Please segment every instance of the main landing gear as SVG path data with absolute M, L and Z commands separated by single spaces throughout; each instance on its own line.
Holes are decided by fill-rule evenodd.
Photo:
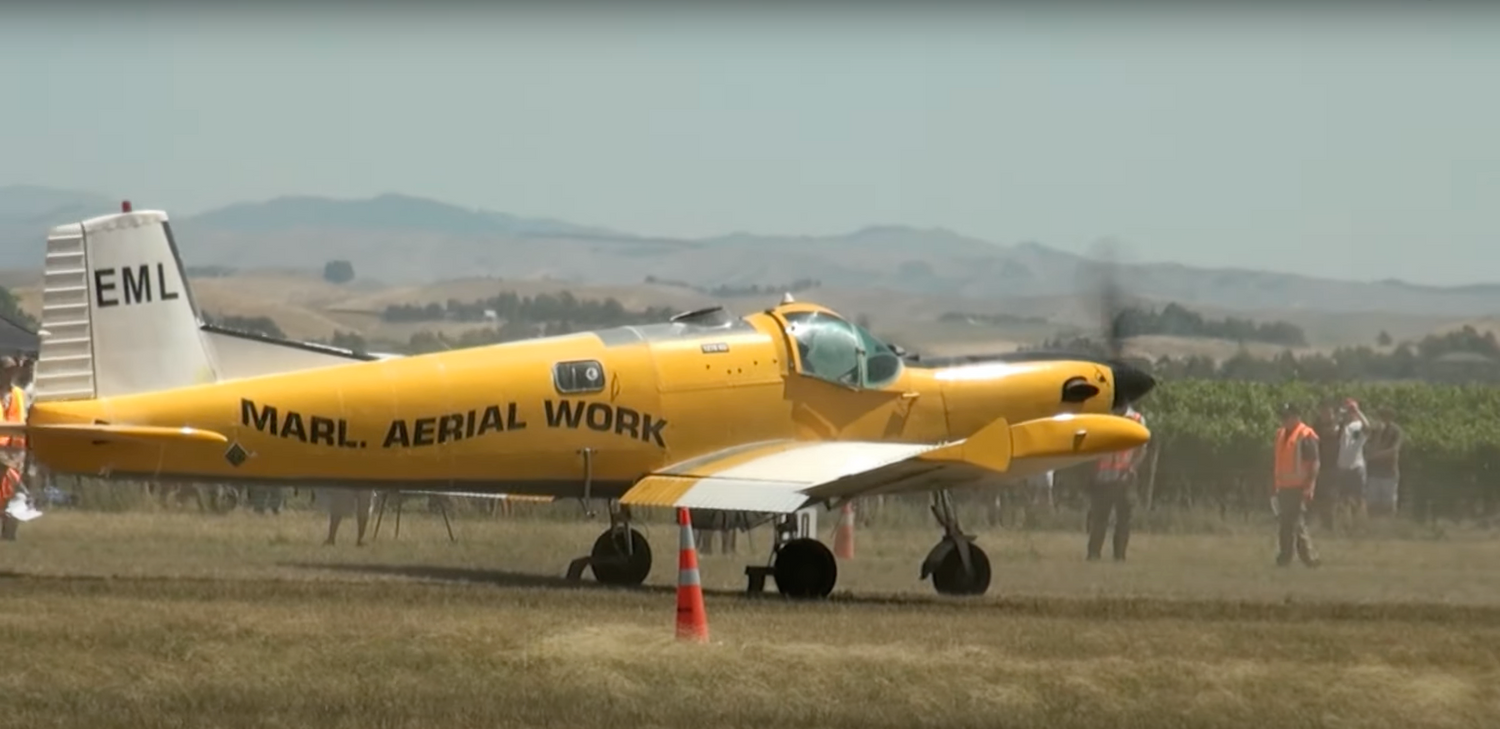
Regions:
M 822 599 L 830 595 L 837 581 L 837 561 L 832 551 L 815 537 L 816 531 L 806 513 L 794 513 L 778 518 L 775 525 L 776 535 L 770 571 L 780 594 L 792 599 Z M 757 575 L 762 585 L 767 569 L 751 567 L 746 570 L 751 582 L 750 591 L 754 593 Z
M 789 598 L 820 599 L 831 594 L 837 579 L 837 562 L 830 549 L 816 539 L 803 513 L 781 516 L 776 523 L 777 539 L 770 568 L 753 566 L 746 569 L 750 581 L 749 592 L 754 593 L 763 589 L 765 576 L 774 576 L 779 593 Z M 935 589 L 939 594 L 968 596 L 985 594 L 991 582 L 991 567 L 986 552 L 973 542 L 974 537 L 963 533 L 958 523 L 951 495 L 948 491 L 940 491 L 933 494 L 932 510 L 944 532 L 944 537 L 930 552 L 921 566 L 921 580 L 931 577 Z
M 649 543 L 643 534 L 631 527 L 629 508 L 612 499 L 609 503 L 610 526 L 595 541 L 590 556 L 577 559 L 570 564 L 567 577 L 573 581 L 580 580 L 584 567 L 591 567 L 596 580 L 602 584 L 620 586 L 638 586 L 644 582 L 652 567 L 652 553 Z
M 944 532 L 944 537 L 929 553 L 921 566 L 920 580 L 931 576 L 934 588 L 942 595 L 982 595 L 987 591 L 991 580 L 991 567 L 986 553 L 973 542 L 974 536 L 961 533 L 951 495 L 947 490 L 933 493 L 932 510 Z
M 832 551 L 818 540 L 808 514 L 800 512 L 777 517 L 775 525 L 776 533 L 770 566 L 751 566 L 746 568 L 750 594 L 764 590 L 765 577 L 774 577 L 778 592 L 785 597 L 795 599 L 823 599 L 831 594 L 837 582 L 838 566 Z M 939 594 L 968 596 L 985 594 L 991 582 L 991 566 L 985 551 L 973 542 L 974 537 L 963 533 L 958 523 L 951 495 L 945 490 L 933 494 L 932 510 L 945 535 L 929 553 L 921 566 L 920 579 L 931 577 L 934 588 Z M 652 567 L 651 548 L 645 537 L 631 526 L 628 508 L 611 499 L 609 503 L 610 527 L 596 539 L 590 556 L 574 560 L 568 571 L 568 580 L 580 580 L 585 567 L 591 567 L 598 583 L 620 586 L 637 586 L 644 582 Z

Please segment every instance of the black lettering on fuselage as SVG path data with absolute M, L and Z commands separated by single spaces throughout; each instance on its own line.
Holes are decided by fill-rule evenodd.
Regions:
M 384 440 L 382 444 L 382 448 L 390 448 L 394 446 L 406 447 L 410 447 L 410 436 L 407 429 L 407 424 L 405 420 L 398 419 L 391 422 Z
M 336 426 L 333 419 L 320 416 L 312 416 L 309 421 L 309 442 L 331 446 L 335 445 L 334 437 Z
M 613 428 L 614 410 L 609 404 L 594 402 L 587 405 L 586 412 L 586 424 L 590 429 L 603 432 L 608 432 Z
M 402 419 L 390 421 L 382 447 L 423 447 L 456 442 L 481 436 L 491 432 L 524 430 L 528 424 L 520 418 L 517 403 L 507 403 L 504 415 L 499 404 L 489 405 L 483 408 L 409 420 Z
M 253 427 L 257 430 L 273 434 L 277 433 L 278 414 L 275 406 L 267 406 L 259 409 L 252 400 L 241 398 L 241 419 L 242 425 Z
M 258 405 L 250 399 L 241 398 L 241 424 L 272 436 L 317 445 L 347 448 L 365 448 L 363 441 L 350 441 L 348 437 L 348 421 L 341 418 L 336 419 L 317 415 L 304 415 L 298 411 L 282 410 L 270 405 Z
M 585 408 L 583 404 L 565 400 L 557 402 L 549 400 L 544 403 L 548 427 L 552 428 L 565 427 L 576 429 L 579 425 Z
M 544 404 L 548 428 L 578 429 L 582 425 L 597 432 L 611 432 L 665 448 L 662 432 L 667 423 L 665 419 L 627 407 L 598 402 L 559 401 L 547 400 Z
M 666 419 L 661 419 L 648 414 L 643 415 L 644 423 L 640 439 L 643 441 L 653 441 L 660 448 L 665 448 L 662 432 L 667 423 Z
M 94 271 L 94 294 L 96 306 L 100 308 L 175 300 L 180 297 L 180 293 L 167 286 L 165 263 L 130 266 L 99 268 Z M 120 289 L 120 294 L 109 293 Z
M 438 423 L 437 443 L 443 443 L 461 440 L 464 436 L 464 423 L 466 419 L 465 415 L 460 413 L 441 416 Z
M 287 411 L 284 418 L 281 431 L 279 435 L 283 438 L 294 438 L 302 442 L 307 442 L 308 438 L 305 430 L 302 415 L 295 411 Z
M 614 429 L 615 434 L 622 435 L 628 433 L 631 438 L 639 438 L 640 413 L 630 408 L 621 406 L 617 408 L 614 419 L 615 420 Z
M 428 417 L 430 418 L 420 418 L 413 421 L 412 435 L 411 444 L 413 447 L 433 445 L 435 443 L 436 427 L 436 418 Z

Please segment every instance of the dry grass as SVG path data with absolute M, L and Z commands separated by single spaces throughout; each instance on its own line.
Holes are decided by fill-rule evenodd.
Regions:
M 324 522 L 312 512 L 285 512 L 282 516 L 55 512 L 23 527 L 20 542 L 0 544 L 0 620 L 7 667 L 0 675 L 0 713 L 8 726 L 45 727 L 194 726 L 374 727 L 521 726 L 1151 727 L 1312 726 L 1343 727 L 1489 727 L 1500 712 L 1500 542 L 1480 533 L 1438 540 L 1323 540 L 1327 566 L 1318 571 L 1270 567 L 1270 533 L 1211 536 L 1138 535 L 1127 565 L 1082 563 L 1080 534 L 991 530 L 980 537 L 997 567 L 991 598 L 942 600 L 916 579 L 917 562 L 935 538 L 934 530 L 894 526 L 860 532 L 835 601 L 810 606 L 741 598 L 743 563 L 763 560 L 767 534 L 755 534 L 756 552 L 703 557 L 713 645 L 676 645 L 671 638 L 676 533 L 664 522 L 646 527 L 658 559 L 647 589 L 619 591 L 557 578 L 602 526 L 555 518 L 460 518 L 451 544 L 439 519 L 408 511 L 395 540 L 389 515 L 373 545 L 320 547 Z

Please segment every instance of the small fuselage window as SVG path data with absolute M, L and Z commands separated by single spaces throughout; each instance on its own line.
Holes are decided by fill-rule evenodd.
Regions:
M 603 390 L 606 379 L 603 367 L 598 361 L 591 360 L 559 362 L 554 367 L 554 382 L 557 391 L 562 394 L 572 394 L 598 392 Z

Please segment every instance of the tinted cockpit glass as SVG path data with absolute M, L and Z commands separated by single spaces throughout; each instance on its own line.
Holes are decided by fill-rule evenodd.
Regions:
M 881 387 L 893 381 L 900 373 L 901 361 L 890 346 L 881 341 L 864 329 L 831 314 L 820 312 L 798 312 L 786 315 L 789 333 L 797 344 L 804 374 L 849 386 L 864 387 Z M 865 371 L 862 379 L 860 371 L 860 350 L 865 352 Z

